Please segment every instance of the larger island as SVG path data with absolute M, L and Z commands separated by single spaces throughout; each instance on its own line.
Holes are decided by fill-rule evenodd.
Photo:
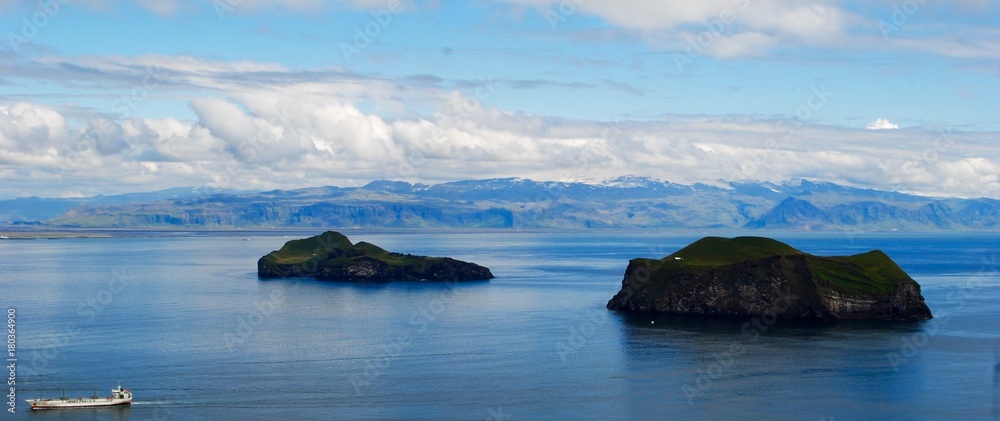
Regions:
M 920 286 L 883 252 L 876 250 L 852 256 L 822 257 L 805 253 L 776 240 L 759 237 L 743 237 L 731 238 L 707 237 L 661 259 L 632 259 L 627 267 L 621 289 L 607 304 L 608 309 L 621 311 L 713 316 L 759 316 L 829 322 L 854 319 L 885 320 L 911 320 L 930 319 L 932 315 L 921 294 Z
M 371 243 L 361 242 L 354 244 L 340 232 L 328 231 L 322 234 L 309 238 L 289 241 L 280 249 L 267 254 L 258 260 L 258 275 L 263 278 L 311 277 L 323 280 L 346 281 L 370 281 L 374 282 L 395 281 L 457 281 L 488 280 L 494 277 L 488 268 L 476 264 L 445 257 L 429 257 L 389 252 Z

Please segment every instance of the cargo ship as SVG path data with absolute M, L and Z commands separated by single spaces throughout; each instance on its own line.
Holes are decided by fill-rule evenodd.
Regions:
M 132 394 L 130 390 L 124 389 L 119 384 L 118 388 L 112 389 L 112 395 L 107 397 L 98 397 L 95 390 L 94 396 L 82 398 L 68 398 L 64 396 L 60 398 L 27 399 L 26 401 L 33 410 L 50 409 L 81 408 L 124 405 L 130 405 L 132 401 Z

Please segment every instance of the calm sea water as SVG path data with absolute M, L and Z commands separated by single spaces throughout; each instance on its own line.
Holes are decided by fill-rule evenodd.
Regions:
M 1 305 L 16 309 L 17 414 L 3 413 L 1 419 L 454 419 L 458 420 L 735 418 L 828 420 L 869 419 L 997 419 L 1000 368 L 1000 238 L 995 234 L 941 235 L 775 235 L 804 251 L 826 255 L 854 254 L 876 248 L 884 250 L 920 283 L 935 320 L 915 323 L 847 323 L 825 327 L 764 320 L 748 331 L 743 320 L 714 321 L 623 315 L 607 311 L 604 304 L 617 290 L 630 257 L 661 257 L 696 239 L 698 235 L 656 232 L 518 233 L 349 233 L 352 241 L 369 241 L 395 251 L 448 256 L 484 264 L 497 276 L 495 280 L 454 285 L 431 283 L 350 284 L 297 280 L 257 280 L 255 260 L 291 238 L 255 235 L 250 242 L 234 237 L 181 237 L 0 241 Z M 119 381 L 136 394 L 133 407 L 30 412 L 23 399 L 67 395 L 107 394 Z

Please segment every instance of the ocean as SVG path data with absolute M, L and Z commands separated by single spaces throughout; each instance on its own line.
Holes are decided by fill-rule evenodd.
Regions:
M 614 313 L 604 306 L 618 290 L 629 258 L 665 256 L 702 236 L 698 233 L 653 231 L 521 232 L 395 232 L 343 231 L 354 241 L 367 241 L 397 252 L 452 257 L 485 265 L 497 276 L 492 281 L 459 283 L 420 282 L 356 284 L 295 279 L 259 280 L 255 260 L 291 239 L 320 233 L 320 232 L 144 233 L 120 239 L 0 240 L 0 300 L 15 322 L 15 412 L 6 405 L 0 419 L 119 420 L 314 419 L 378 420 L 755 419 L 841 420 L 860 419 L 1000 419 L 1000 237 L 995 233 L 925 234 L 889 233 L 770 233 L 773 237 L 814 255 L 845 255 L 883 249 L 919 283 L 935 319 L 921 322 L 854 322 L 825 326 L 779 321 L 745 329 L 746 320 L 713 320 Z M 104 397 L 119 383 L 135 394 L 132 407 L 31 412 L 24 399 L 98 393 Z

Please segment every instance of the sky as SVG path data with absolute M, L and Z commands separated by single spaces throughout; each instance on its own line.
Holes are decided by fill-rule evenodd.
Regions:
M 938 196 L 1000 198 L 1000 0 L 801 0 L 635 0 L 289 0 L 0 0 L 0 173 L 0 198 L 93 196 L 191 186 L 242 190 L 285 189 L 326 185 L 355 186 L 381 179 L 428 183 L 513 176 L 541 180 L 599 182 L 628 174 L 680 183 L 805 179 Z

